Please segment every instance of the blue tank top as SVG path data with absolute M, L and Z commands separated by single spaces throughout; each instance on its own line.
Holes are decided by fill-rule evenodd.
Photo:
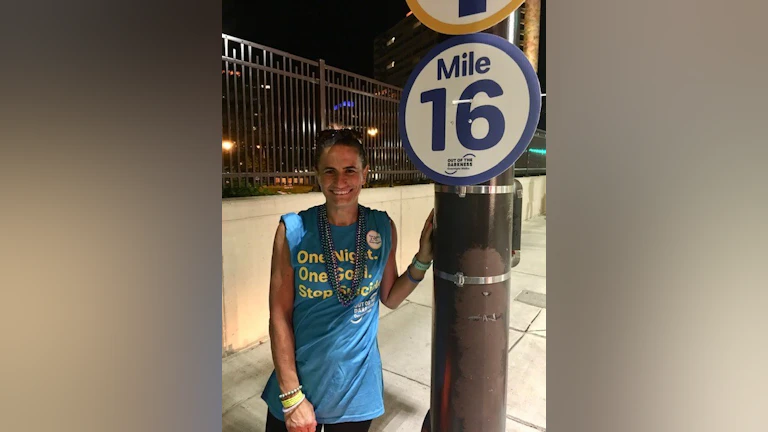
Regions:
M 367 226 L 364 232 L 367 246 L 365 276 L 360 285 L 360 293 L 347 308 L 341 304 L 328 281 L 318 229 L 318 206 L 298 213 L 283 215 L 294 274 L 295 296 L 293 314 L 297 373 L 305 395 L 314 407 L 318 424 L 330 424 L 371 420 L 384 414 L 382 368 L 377 339 L 380 285 L 391 247 L 391 225 L 387 213 L 362 207 L 367 213 Z M 349 289 L 354 272 L 354 258 L 357 223 L 349 226 L 330 226 L 341 275 L 341 286 Z M 273 370 L 261 397 L 267 404 L 272 415 L 283 421 L 282 405 L 279 399 L 280 389 Z

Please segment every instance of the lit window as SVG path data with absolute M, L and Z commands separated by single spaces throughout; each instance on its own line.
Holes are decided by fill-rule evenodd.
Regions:
M 391 69 L 395 66 L 395 62 L 393 60 L 392 62 L 388 64 L 386 68 L 387 70 Z
M 395 41 L 395 37 L 393 36 L 392 38 L 387 41 L 386 45 L 388 46 L 392 45 Z

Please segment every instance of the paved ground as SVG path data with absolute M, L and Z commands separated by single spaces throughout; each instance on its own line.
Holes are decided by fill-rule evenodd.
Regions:
M 542 216 L 523 223 L 522 260 L 514 270 L 512 299 L 510 313 L 507 407 L 507 432 L 546 431 L 546 218 Z M 429 406 L 430 360 L 432 300 L 430 291 L 432 287 L 431 272 L 427 278 L 402 306 L 393 311 L 382 306 L 379 339 L 384 371 L 386 414 L 373 422 L 372 432 L 418 432 Z M 263 344 L 227 358 L 222 363 L 223 395 L 222 432 L 263 432 L 266 416 L 266 406 L 260 398 L 261 391 L 273 368 L 269 344 Z

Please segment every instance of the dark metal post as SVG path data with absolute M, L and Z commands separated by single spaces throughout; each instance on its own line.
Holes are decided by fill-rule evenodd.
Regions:
M 505 430 L 509 323 L 510 279 L 513 262 L 513 206 L 515 195 L 514 166 L 484 184 L 463 187 L 435 185 L 434 300 L 432 338 L 431 408 L 424 423 L 424 429 L 436 432 L 460 432 L 464 431 L 501 432 Z M 484 32 L 507 38 L 509 29 L 508 18 Z
M 327 128 L 326 95 L 326 73 L 325 62 L 322 58 L 319 61 L 319 88 L 320 130 L 323 130 Z

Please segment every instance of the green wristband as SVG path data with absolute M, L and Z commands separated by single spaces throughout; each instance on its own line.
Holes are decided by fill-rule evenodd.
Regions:
M 415 255 L 412 261 L 412 265 L 417 269 L 423 271 L 427 271 L 430 267 L 432 262 L 428 263 L 422 263 L 416 259 Z

